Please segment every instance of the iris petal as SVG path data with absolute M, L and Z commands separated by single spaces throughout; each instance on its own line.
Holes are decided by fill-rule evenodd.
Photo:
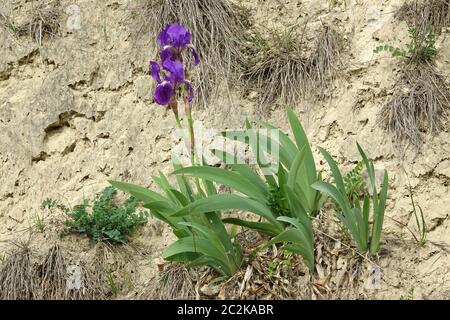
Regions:
M 167 46 L 161 51 L 160 56 L 161 61 L 164 61 L 168 59 L 175 59 L 175 58 L 172 51 L 173 49 L 173 47 L 169 46 Z
M 155 61 L 150 61 L 151 68 L 150 72 L 152 77 L 156 80 L 158 84 L 162 84 L 160 83 L 162 82 L 160 76 L 161 69 L 158 63 L 154 62 Z
M 168 82 L 163 82 L 156 87 L 154 94 L 154 99 L 157 104 L 162 105 L 167 105 L 171 99 L 174 93 L 173 85 Z
M 159 44 L 163 47 L 169 45 L 174 47 L 178 49 L 182 48 L 189 44 L 192 40 L 192 36 L 187 30 L 186 28 L 179 24 L 170 24 L 159 34 L 158 39 Z
M 170 72 L 170 75 L 166 76 L 166 80 L 171 82 L 172 84 L 176 84 L 181 83 L 184 79 L 185 74 L 183 65 L 180 61 L 171 59 L 166 59 L 163 63 L 162 65 L 164 69 Z
M 159 45 L 163 47 L 167 45 L 168 45 L 168 36 L 166 30 L 166 29 L 162 31 L 158 36 L 158 43 L 161 44 Z
M 190 45 L 187 45 L 187 47 L 191 52 L 194 58 L 194 65 L 198 65 L 200 61 L 199 58 L 199 57 L 195 49 L 195 48 L 192 44 L 188 44 Z

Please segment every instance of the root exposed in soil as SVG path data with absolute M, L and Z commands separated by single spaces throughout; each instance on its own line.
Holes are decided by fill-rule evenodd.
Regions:
M 307 90 L 307 94 L 316 93 L 321 99 L 328 88 L 329 88 L 335 72 L 336 65 L 338 64 L 339 54 L 342 48 L 340 34 L 332 28 L 328 26 L 323 26 L 322 32 L 318 38 L 315 49 L 312 54 L 309 60 L 308 70 L 309 74 L 309 87 Z
M 163 268 L 160 272 L 158 280 L 144 292 L 141 296 L 144 299 L 170 300 L 183 299 L 195 299 L 196 295 L 195 286 L 195 281 L 192 272 L 194 270 L 190 270 L 183 264 L 172 263 L 161 267 Z
M 0 272 L 0 300 L 29 300 L 33 299 L 33 270 L 30 257 L 31 254 L 28 246 L 23 246 L 7 258 L 2 265 Z
M 40 278 L 40 283 L 37 284 L 34 293 L 34 299 L 53 300 L 57 300 L 64 299 L 66 291 L 67 266 L 60 247 L 59 245 L 54 245 L 48 252 L 42 264 L 37 267 L 35 271 L 36 278 Z
M 101 243 L 97 248 L 93 261 L 88 265 L 85 263 L 81 263 L 74 265 L 69 265 L 67 271 L 68 275 L 67 280 L 67 286 L 65 290 L 65 300 L 97 300 L 106 299 L 107 295 L 105 269 L 105 249 Z
M 102 299 L 106 298 L 104 281 L 101 275 L 103 271 L 93 270 L 86 267 L 84 263 L 74 264 L 68 264 L 62 249 L 59 245 L 54 245 L 49 250 L 44 258 L 41 262 L 31 263 L 36 260 L 33 255 L 29 247 L 24 246 L 18 251 L 9 256 L 2 265 L 0 272 L 0 299 L 15 300 L 85 300 Z
M 242 79 L 254 84 L 254 88 L 259 94 L 259 113 L 263 115 L 267 114 L 271 107 L 277 102 L 283 105 L 298 106 L 304 98 L 321 99 L 329 87 L 333 77 L 341 48 L 340 37 L 337 31 L 327 26 L 323 25 L 313 47 L 308 48 L 303 38 L 307 27 L 307 22 L 303 27 L 293 26 L 280 32 L 271 30 L 269 39 L 264 38 L 260 33 L 256 32 L 248 43 L 247 48 L 247 63 Z
M 42 46 L 43 40 L 46 37 L 54 37 L 60 34 L 62 12 L 59 0 L 50 0 L 52 1 L 42 2 L 38 4 L 33 4 L 32 8 L 28 11 L 25 22 L 21 24 L 17 24 L 12 17 L 8 16 L 4 13 L 0 12 L 0 27 L 2 27 L 10 33 L 17 37 L 27 35 L 40 46 Z
M 425 32 L 428 27 L 432 27 L 436 34 L 440 34 L 443 28 L 450 26 L 450 0 L 407 0 L 397 12 L 396 17 L 408 23 L 408 25 L 415 25 L 419 32 Z

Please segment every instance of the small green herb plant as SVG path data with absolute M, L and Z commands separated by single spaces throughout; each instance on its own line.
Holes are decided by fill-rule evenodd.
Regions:
M 414 288 L 410 288 L 408 291 L 408 293 L 406 297 L 403 295 L 400 296 L 400 300 L 403 300 L 410 301 L 414 300 Z
M 427 28 L 426 34 L 422 34 L 416 30 L 417 28 L 412 27 L 407 31 L 409 32 L 410 42 L 406 45 L 406 49 L 396 48 L 390 45 L 385 45 L 379 46 L 374 49 L 374 53 L 377 54 L 381 52 L 391 52 L 393 57 L 402 57 L 411 60 L 433 61 L 437 54 L 438 53 L 435 45 L 436 43 L 436 37 L 431 27 Z
M 414 238 L 420 247 L 426 246 L 425 245 L 427 241 L 427 236 L 428 230 L 423 211 L 420 205 L 415 202 L 413 194 L 412 188 L 413 187 L 409 186 L 409 190 L 412 208 L 412 212 L 414 215 L 417 228 L 418 232 L 418 235 L 416 235 L 411 230 L 411 233 Z M 419 214 L 417 211 L 420 211 L 420 216 Z
M 65 212 L 69 209 L 68 208 L 60 203 L 56 200 L 51 198 L 46 198 L 48 199 L 43 200 L 41 204 L 41 207 L 45 209 L 46 208 L 50 210 L 55 209 L 55 208 Z
M 32 222 L 34 226 L 38 232 L 43 233 L 45 230 L 45 225 L 46 227 L 45 220 L 45 215 L 42 214 L 42 215 L 37 212 L 39 211 L 34 210 L 32 214 Z
M 272 261 L 271 261 L 269 262 L 268 263 L 268 271 L 270 276 L 273 276 L 278 267 L 278 264 L 276 262 Z
M 122 244 L 127 242 L 138 226 L 146 224 L 148 220 L 148 212 L 144 211 L 137 211 L 137 207 L 138 201 L 135 197 L 131 197 L 119 205 L 116 200 L 117 193 L 117 189 L 111 187 L 107 187 L 95 198 L 92 205 L 89 204 L 89 200 L 85 200 L 83 204 L 76 205 L 71 209 L 65 211 L 68 217 L 63 235 L 74 233 L 87 234 L 94 242 L 105 241 L 113 243 Z M 48 204 L 55 206 L 57 204 L 49 202 Z
M 363 176 L 362 171 L 364 167 L 364 161 L 359 161 L 352 170 L 347 173 L 344 177 L 344 184 L 347 191 L 347 195 L 352 203 L 354 203 L 360 199 L 364 194 L 366 190 L 366 184 Z

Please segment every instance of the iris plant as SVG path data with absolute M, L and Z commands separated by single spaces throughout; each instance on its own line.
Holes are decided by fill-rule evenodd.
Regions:
M 150 74 L 157 81 L 157 86 L 154 92 L 154 100 L 157 104 L 169 107 L 174 113 L 178 126 L 182 127 L 178 111 L 178 98 L 182 97 L 185 107 L 185 112 L 188 123 L 191 142 L 191 153 L 192 161 L 194 161 L 194 151 L 195 147 L 194 138 L 192 112 L 192 103 L 194 96 L 194 91 L 191 83 L 187 78 L 187 68 L 185 67 L 182 54 L 184 50 L 190 50 L 194 60 L 194 65 L 198 65 L 200 61 L 197 53 L 191 42 L 193 38 L 186 28 L 179 24 L 170 24 L 159 35 L 157 39 L 162 49 L 160 53 L 160 64 L 154 61 L 150 61 Z

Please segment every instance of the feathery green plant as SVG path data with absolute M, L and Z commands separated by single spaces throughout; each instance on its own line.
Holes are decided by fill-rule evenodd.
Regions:
M 85 200 L 83 204 L 76 205 L 73 209 L 65 211 L 69 219 L 66 222 L 66 228 L 63 232 L 63 236 L 69 233 L 79 233 L 88 235 L 94 242 L 107 241 L 114 243 L 126 243 L 138 226 L 147 223 L 147 213 L 142 211 L 136 213 L 137 199 L 132 196 L 121 205 L 115 204 L 117 190 L 112 187 L 106 187 L 95 199 L 92 205 L 89 204 L 89 200 Z
M 364 193 L 366 189 L 366 185 L 364 179 L 362 175 L 362 170 L 364 167 L 364 161 L 359 161 L 352 170 L 347 173 L 344 177 L 344 184 L 347 191 L 347 195 L 352 203 L 360 199 L 360 198 Z
M 46 208 L 50 210 L 55 209 L 55 208 L 60 210 L 64 212 L 68 211 L 68 208 L 60 203 L 56 200 L 51 198 L 47 198 L 41 202 L 41 207 L 45 209 Z
M 406 58 L 410 60 L 414 60 L 431 61 L 435 58 L 437 54 L 435 33 L 431 27 L 427 27 L 425 35 L 418 31 L 417 28 L 410 27 L 408 31 L 410 39 L 410 43 L 406 44 L 406 49 L 396 48 L 390 45 L 385 45 L 379 46 L 374 49 L 374 53 L 387 52 L 391 52 L 393 57 L 401 57 Z
M 384 217 L 388 187 L 388 174 L 386 170 L 385 172 L 380 194 L 378 194 L 373 162 L 369 161 L 363 150 L 358 144 L 358 150 L 362 158 L 370 179 L 372 195 L 366 194 L 362 203 L 358 200 L 352 203 L 348 195 L 348 190 L 346 190 L 343 178 L 335 161 L 326 150 L 319 148 L 321 152 L 331 169 L 334 180 L 334 185 L 324 182 L 318 182 L 313 184 L 313 188 L 328 194 L 338 205 L 340 209 L 336 214 L 338 218 L 350 232 L 359 252 L 364 253 L 369 250 L 371 254 L 377 253 L 380 246 L 380 240 Z M 371 201 L 373 208 L 373 216 L 372 214 L 373 224 L 370 230 L 370 213 Z
M 400 296 L 400 300 L 403 300 L 410 301 L 414 300 L 414 293 L 415 289 L 414 288 L 410 288 L 408 291 L 408 293 L 406 297 L 403 295 Z

